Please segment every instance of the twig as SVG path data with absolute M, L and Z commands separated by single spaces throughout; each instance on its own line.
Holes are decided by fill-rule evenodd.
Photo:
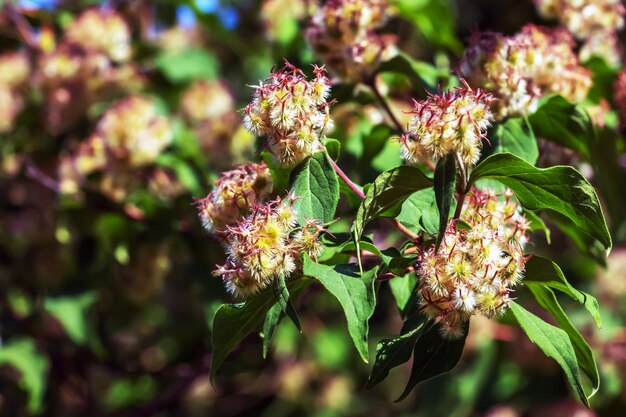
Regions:
M 327 153 L 327 158 L 333 168 L 337 174 L 346 184 L 352 190 L 363 200 L 367 197 L 365 195 L 360 187 L 353 182 Z M 413 241 L 419 240 L 419 236 L 411 231 L 403 225 L 396 219 L 389 219 L 394 225 L 397 229 L 408 237 Z

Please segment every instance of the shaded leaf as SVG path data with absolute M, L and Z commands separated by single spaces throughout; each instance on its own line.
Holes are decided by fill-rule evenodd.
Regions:
M 539 153 L 535 136 L 531 127 L 527 119 L 526 118 L 509 118 L 503 123 L 498 124 L 495 129 L 493 134 L 490 139 L 493 147 L 493 153 L 509 152 L 534 165 L 536 163 Z
M 436 241 L 436 247 L 438 248 L 445 234 L 447 227 L 456 185 L 456 157 L 454 153 L 450 153 L 439 160 L 434 173 L 434 184 L 433 184 L 436 202 L 439 213 L 439 220 L 438 233 Z
M 277 302 L 281 309 L 291 320 L 299 331 L 301 331 L 301 327 L 297 313 L 291 301 L 289 292 L 285 283 L 285 279 L 281 274 L 274 279 L 273 284 L 273 288 L 274 296 Z
M 268 354 L 271 342 L 272 337 L 275 329 L 279 322 L 282 316 L 282 307 L 277 303 L 267 311 L 263 325 L 261 335 L 263 339 L 262 351 L 262 355 L 265 360 Z

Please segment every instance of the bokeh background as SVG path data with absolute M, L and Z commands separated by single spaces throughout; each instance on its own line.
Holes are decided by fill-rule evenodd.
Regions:
M 571 398 L 560 369 L 525 338 L 519 329 L 487 320 L 474 319 L 462 361 L 454 371 L 423 384 L 402 403 L 393 403 L 408 377 L 407 365 L 399 368 L 381 385 L 366 393 L 363 388 L 370 366 L 361 362 L 350 340 L 339 304 L 315 285 L 297 302 L 304 335 L 285 319 L 277 329 L 268 360 L 261 357 L 260 336 L 251 334 L 230 356 L 212 386 L 208 380 L 212 315 L 220 304 L 230 300 L 221 283 L 211 272 L 224 258 L 222 246 L 202 229 L 193 200 L 207 195 L 219 173 L 234 164 L 259 159 L 257 139 L 242 127 L 240 110 L 249 102 L 252 88 L 285 58 L 308 71 L 316 59 L 302 33 L 315 2 L 306 0 L 70 1 L 9 1 L 0 2 L 0 340 L 0 416 L 258 416 L 267 417 L 404 416 L 409 417 L 626 416 L 626 250 L 620 249 L 619 223 L 612 223 L 616 245 L 604 270 L 555 231 L 550 247 L 539 236 L 534 244 L 560 264 L 573 284 L 599 298 L 605 326 L 598 330 L 582 309 L 567 309 L 596 352 L 603 380 L 589 411 Z M 446 72 L 454 67 L 471 32 L 480 28 L 512 34 L 528 23 L 555 25 L 538 17 L 531 0 L 389 0 L 394 12 L 384 29 L 396 36 L 399 49 Z M 370 100 L 353 100 L 337 85 L 333 117 L 338 128 L 329 135 L 342 141 L 342 164 L 359 184 L 371 181 L 381 171 L 400 164 L 399 143 L 385 142 L 375 155 L 364 153 L 364 141 L 373 140 L 372 126 L 385 118 Z M 369 327 L 372 353 L 378 340 L 397 334 L 402 323 L 387 284 L 379 287 L 379 304 Z M 391 79 L 389 95 L 399 112 L 409 107 L 412 91 L 407 79 Z M 104 133 L 128 142 L 113 159 L 102 160 L 99 139 Z M 342 201 L 336 230 L 348 230 L 354 202 Z M 75 22 L 85 12 L 117 18 Z M 127 136 L 141 138 L 133 146 Z M 384 237 L 386 225 L 376 225 Z

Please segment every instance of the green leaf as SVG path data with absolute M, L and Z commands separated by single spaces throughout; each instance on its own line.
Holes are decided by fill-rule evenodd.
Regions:
M 455 367 L 462 355 L 468 328 L 469 328 L 469 321 L 465 325 L 464 332 L 462 337 L 457 339 L 450 339 L 443 337 L 439 327 L 441 325 L 430 320 L 423 328 L 418 337 L 413 354 L 413 363 L 409 380 L 405 389 L 396 402 L 403 400 L 419 383 L 449 371 Z
M 534 132 L 537 136 L 574 150 L 578 152 L 586 158 L 589 158 L 589 144 L 595 139 L 595 133 L 593 123 L 587 112 L 581 106 L 570 103 L 564 98 L 560 96 L 553 96 L 545 99 L 543 104 L 539 107 L 537 111 L 529 117 L 529 122 Z
M 260 154 L 262 158 L 267 165 L 269 170 L 272 177 L 272 193 L 279 195 L 283 195 L 287 193 L 289 189 L 289 179 L 292 171 L 292 167 L 286 168 L 281 166 L 277 164 L 276 160 L 273 156 L 269 151 L 264 151 Z
M 439 216 L 434 193 L 429 189 L 425 189 L 417 192 L 412 195 L 404 202 L 400 214 L 395 218 L 404 225 L 408 227 L 414 232 L 424 231 L 429 235 L 437 235 Z
M 267 288 L 254 296 L 244 303 L 236 304 L 222 304 L 213 317 L 212 352 L 210 378 L 214 380 L 215 375 L 227 356 L 238 344 L 248 334 L 259 330 L 263 324 L 266 313 L 275 303 L 272 289 Z M 288 286 L 292 295 L 296 296 L 310 284 L 311 280 L 304 278 L 299 278 L 288 282 Z
M 527 119 L 523 118 L 511 118 L 502 123 L 497 125 L 493 134 L 490 139 L 493 147 L 493 153 L 509 152 L 534 165 L 536 163 L 539 153 L 535 136 L 531 127 Z
M 378 217 L 394 217 L 398 215 L 401 209 L 402 203 L 412 194 L 418 191 L 432 186 L 432 182 L 417 168 L 409 166 L 399 166 L 381 174 L 367 190 L 366 197 L 361 204 L 358 210 L 352 229 L 355 236 L 355 240 L 359 240 L 366 224 Z
M 378 343 L 376 350 L 376 359 L 365 387 L 367 391 L 382 382 L 388 375 L 390 370 L 408 361 L 412 354 L 417 341 L 424 329 L 425 325 L 433 325 L 430 321 L 424 319 L 424 315 L 412 315 L 404 322 L 400 336 L 392 339 L 385 339 Z
M 324 138 L 323 141 L 325 149 L 328 154 L 333 160 L 337 161 L 340 155 L 341 151 L 341 143 L 337 139 L 329 138 Z
M 599 328 L 601 325 L 601 319 L 599 305 L 596 299 L 592 296 L 576 289 L 569 283 L 558 265 L 549 259 L 534 255 L 525 265 L 525 277 L 523 282 L 527 285 L 534 284 L 539 285 L 543 285 L 562 292 L 582 304 L 592 316 Z
M 376 303 L 374 284 L 377 273 L 377 268 L 364 272 L 361 276 L 358 266 L 351 264 L 343 264 L 332 266 L 317 264 L 305 256 L 303 273 L 308 276 L 316 278 L 340 303 L 344 311 L 347 321 L 349 333 L 359 354 L 364 361 L 368 363 L 368 322 L 374 311 Z
M 598 391 L 600 384 L 600 377 L 596 362 L 591 348 L 571 322 L 559 304 L 553 290 L 544 285 L 535 283 L 530 283 L 528 287 L 535 297 L 538 304 L 544 309 L 552 315 L 559 325 L 561 329 L 567 333 L 573 346 L 580 369 L 588 376 L 593 386 L 591 394 L 586 398 L 590 399 Z
M 43 400 L 49 367 L 49 359 L 41 353 L 33 340 L 24 338 L 15 338 L 10 340 L 0 347 L 0 365 L 8 365 L 13 367 L 20 372 L 19 383 L 20 388 L 27 392 L 28 396 L 27 410 L 33 414 L 42 412 Z
M 407 310 L 410 306 L 410 303 L 414 298 L 416 294 L 416 289 L 418 282 L 416 275 L 413 273 L 409 273 L 409 274 L 389 280 L 389 285 L 392 293 L 396 301 L 398 308 L 403 316 L 406 315 Z
M 478 165 L 471 174 L 470 183 L 482 178 L 490 178 L 498 181 L 512 189 L 523 207 L 531 210 L 544 209 L 561 214 L 569 219 L 583 232 L 595 238 L 603 245 L 607 252 L 610 250 L 612 243 L 597 195 L 592 185 L 574 168 L 565 166 L 557 166 L 543 169 L 534 167 L 518 157 L 508 153 L 501 153 L 490 156 Z
M 551 234 L 550 230 L 547 226 L 543 220 L 539 215 L 532 211 L 527 209 L 523 209 L 522 211 L 527 220 L 530 222 L 530 228 L 534 231 L 543 231 L 545 235 L 546 241 L 549 245 L 551 242 Z
M 195 196 L 199 196 L 203 195 L 203 191 L 199 176 L 197 174 L 191 167 L 189 163 L 184 160 L 179 158 L 172 154 L 162 154 L 157 157 L 157 165 L 173 170 L 177 178 L 183 186 Z
M 450 153 L 439 160 L 436 166 L 434 174 L 434 187 L 435 197 L 439 214 L 439 220 L 438 233 L 436 243 L 436 247 L 438 248 L 445 234 L 447 227 L 456 185 L 456 154 Z
M 407 54 L 400 52 L 399 54 L 387 61 L 382 63 L 377 69 L 376 73 L 393 72 L 402 74 L 408 77 L 416 90 L 432 90 L 437 88 L 441 74 L 437 68 L 426 62 L 413 59 Z
M 298 167 L 292 172 L 291 179 L 291 192 L 300 198 L 294 204 L 295 209 L 297 210 L 299 223 L 303 226 L 306 224 L 306 219 L 318 219 L 326 223 L 334 219 L 335 213 L 339 198 L 339 184 L 337 175 L 328 160 L 328 155 L 322 151 L 308 158 Z
M 279 275 L 279 276 L 275 278 L 273 284 L 273 288 L 274 296 L 277 302 L 281 309 L 291 320 L 299 331 L 301 332 L 301 327 L 297 313 L 291 301 L 289 293 L 283 276 Z
M 276 327 L 280 321 L 283 311 L 280 305 L 277 303 L 267 311 L 263 325 L 261 335 L 263 339 L 262 351 L 262 355 L 265 360 L 268 354 L 273 334 Z
M 547 356 L 553 358 L 561 367 L 564 371 L 570 385 L 578 398 L 582 401 L 585 406 L 589 407 L 589 403 L 584 391 L 582 384 L 576 355 L 568 334 L 563 330 L 548 323 L 531 313 L 515 302 L 510 302 L 510 310 L 512 314 L 531 341 L 537 345 Z
M 161 53 L 157 58 L 155 63 L 157 68 L 173 83 L 183 83 L 198 79 L 212 79 L 216 78 L 219 72 L 219 64 L 215 57 L 210 53 L 203 49 L 197 48 L 192 48 L 179 51 L 166 51 Z
M 47 298 L 44 303 L 44 308 L 60 322 L 69 338 L 78 345 L 85 345 L 88 335 L 88 328 L 87 311 L 95 300 L 96 296 L 95 292 L 88 292 L 77 296 L 71 296 L 51 298 Z
M 359 165 L 364 168 L 370 166 L 373 159 L 378 155 L 379 155 L 389 141 L 393 134 L 393 130 L 386 124 L 379 124 L 374 126 L 373 126 L 369 133 L 362 136 L 363 146 L 363 153 L 359 161 Z

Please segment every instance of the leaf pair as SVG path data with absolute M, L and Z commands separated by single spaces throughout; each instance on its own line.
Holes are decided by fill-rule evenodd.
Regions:
M 439 327 L 440 325 L 422 313 L 410 316 L 405 322 L 398 338 L 382 340 L 377 347 L 376 360 L 365 388 L 370 389 L 377 385 L 388 376 L 390 370 L 408 361 L 413 354 L 413 362 L 409 379 L 403 392 L 396 401 L 402 401 L 419 383 L 449 371 L 456 366 L 462 355 L 469 323 L 465 323 L 464 336 L 458 339 L 448 339 L 442 336 Z

